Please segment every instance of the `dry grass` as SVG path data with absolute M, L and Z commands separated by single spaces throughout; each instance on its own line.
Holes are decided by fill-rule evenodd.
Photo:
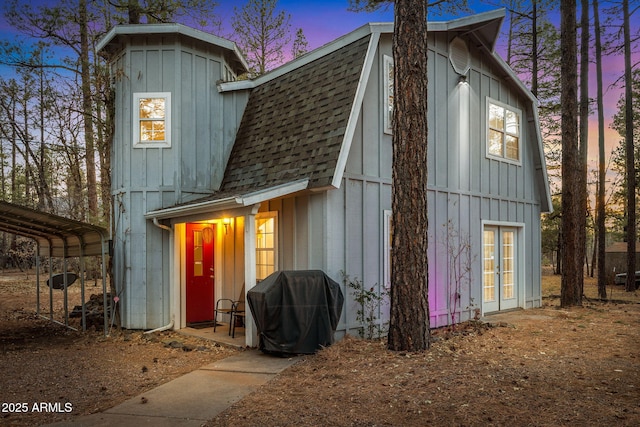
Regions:
M 435 340 L 430 350 L 418 353 L 397 353 L 386 350 L 384 342 L 373 342 L 348 338 L 312 356 L 307 357 L 271 382 L 210 422 L 208 426 L 314 426 L 321 425 L 344 426 L 472 426 L 497 425 L 538 426 L 631 426 L 640 425 L 640 374 L 637 366 L 640 361 L 640 299 L 638 294 L 612 289 L 612 296 L 627 303 L 603 303 L 591 298 L 596 285 L 587 279 L 585 290 L 590 299 L 581 307 L 560 310 L 557 298 L 560 280 L 559 276 L 545 276 L 544 293 L 547 297 L 542 308 L 493 316 L 493 325 L 468 324 L 454 332 L 444 329 L 433 332 Z

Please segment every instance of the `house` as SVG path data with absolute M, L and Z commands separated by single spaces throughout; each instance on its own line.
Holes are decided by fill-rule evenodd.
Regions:
M 615 242 L 605 248 L 605 272 L 611 283 L 613 283 L 616 274 L 625 273 L 627 272 L 627 242 Z M 636 266 L 640 266 L 640 245 L 636 242 Z
M 248 67 L 234 43 L 178 24 L 123 25 L 112 28 L 97 47 L 110 58 L 116 99 L 112 166 L 114 278 L 119 293 L 123 327 L 143 329 L 169 327 L 176 329 L 211 319 L 215 299 L 237 298 L 274 270 L 321 269 L 340 284 L 344 273 L 370 287 L 389 286 L 390 267 L 393 64 L 391 23 L 373 23 L 360 28 L 254 80 L 236 80 Z M 431 325 L 437 327 L 485 313 L 541 306 L 540 213 L 552 209 L 535 99 L 494 50 L 505 12 L 500 10 L 429 25 L 429 277 Z M 337 333 L 341 335 L 358 327 L 353 299 L 345 287 L 346 303 Z M 468 241 L 469 252 L 454 270 L 448 252 Z M 247 323 L 246 344 L 256 345 L 255 324 Z

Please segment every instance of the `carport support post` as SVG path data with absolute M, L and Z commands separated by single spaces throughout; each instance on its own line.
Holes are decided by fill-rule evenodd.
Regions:
M 68 251 L 66 239 L 65 238 L 63 248 L 63 273 L 64 273 L 63 277 L 64 295 L 64 306 L 65 326 L 69 327 L 68 304 L 68 286 L 67 267 L 68 269 L 67 259 Z
M 40 314 L 40 263 L 41 265 L 40 258 L 40 244 L 36 239 L 36 288 L 37 292 L 36 299 L 36 314 L 39 318 Z
M 86 331 L 86 318 L 85 295 L 85 262 L 84 253 L 85 245 L 84 240 L 82 236 L 78 236 L 80 243 L 80 274 L 81 294 L 81 298 L 82 330 Z
M 102 247 L 101 252 L 102 283 L 103 293 L 103 312 L 104 314 L 103 319 L 104 337 L 108 336 L 108 318 L 111 316 L 115 316 L 114 309 L 115 303 L 111 303 L 112 310 L 109 317 L 108 315 L 107 292 L 107 284 L 106 286 L 107 279 L 106 275 L 107 275 L 106 257 L 105 253 L 108 253 L 109 249 L 109 244 L 103 235 L 100 242 Z M 113 302 L 113 294 L 111 299 Z
M 52 245 L 50 242 L 49 249 L 49 282 L 48 280 L 49 286 L 49 306 L 50 310 L 49 317 L 50 320 L 53 320 L 53 289 L 52 285 L 53 281 L 52 257 L 51 252 L 52 254 Z
M 245 276 L 245 301 L 248 301 L 246 297 L 249 290 L 256 285 L 256 240 L 255 217 L 259 209 L 260 205 L 259 203 L 252 207 L 251 211 L 245 215 L 244 226 L 244 242 L 245 252 L 244 256 Z M 245 315 L 245 344 L 250 347 L 258 347 L 257 329 L 252 315 Z M 248 304 L 246 304 L 246 309 L 250 311 Z

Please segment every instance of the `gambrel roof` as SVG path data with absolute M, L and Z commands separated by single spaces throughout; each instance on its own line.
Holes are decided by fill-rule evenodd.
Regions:
M 221 188 L 225 192 L 241 192 L 284 184 L 299 179 L 308 179 L 310 188 L 327 187 L 332 183 L 368 47 L 370 36 L 367 36 L 283 75 L 260 85 L 252 90 L 236 138 Z
M 248 200 L 264 200 L 254 194 L 270 194 L 269 188 L 278 189 L 278 194 L 309 189 L 336 188 L 340 186 L 366 86 L 381 34 L 393 34 L 393 23 L 370 23 L 330 43 L 253 80 L 223 83 L 217 85 L 220 92 L 249 90 L 250 94 L 220 190 L 212 195 L 183 206 L 148 212 L 147 217 L 167 218 L 189 213 L 189 205 L 203 209 L 217 210 L 218 206 L 228 208 L 230 203 L 246 207 Z M 526 120 L 532 126 L 534 137 L 535 180 L 545 194 L 541 194 L 541 211 L 550 211 L 552 207 L 537 111 L 537 100 L 494 50 L 505 13 L 502 9 L 448 21 L 428 23 L 429 31 L 464 32 L 476 40 L 478 48 L 484 49 L 492 62 L 530 103 L 530 112 Z

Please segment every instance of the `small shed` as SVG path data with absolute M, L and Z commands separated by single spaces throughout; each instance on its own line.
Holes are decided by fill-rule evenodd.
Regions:
M 627 268 L 627 242 L 617 242 L 612 244 L 605 249 L 605 269 L 607 276 L 613 280 L 614 274 L 625 273 Z M 640 266 L 640 244 L 636 244 L 636 266 Z

